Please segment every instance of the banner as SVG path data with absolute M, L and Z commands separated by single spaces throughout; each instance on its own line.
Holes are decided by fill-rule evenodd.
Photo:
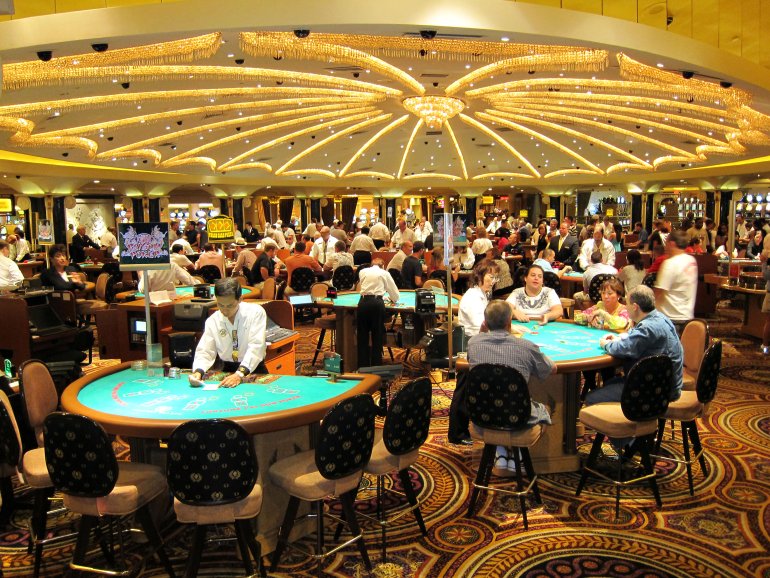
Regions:
M 224 215 L 219 215 L 209 219 L 206 224 L 206 229 L 208 233 L 208 239 L 210 243 L 230 243 L 235 241 L 234 236 L 235 229 L 233 220 L 230 216 Z
M 118 239 L 120 256 L 120 270 L 170 269 L 169 239 L 169 223 L 119 223 Z

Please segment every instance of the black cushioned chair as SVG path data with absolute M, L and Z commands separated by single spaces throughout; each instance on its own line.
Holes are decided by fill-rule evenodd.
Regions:
M 12 477 L 18 473 L 18 466 L 20 465 L 22 452 L 21 439 L 14 413 L 9 400 L 4 391 L 0 391 L 0 496 L 2 496 L 2 510 L 0 510 L 0 524 L 6 524 L 14 507 L 14 497 Z
M 354 500 L 365 467 L 371 456 L 374 439 L 374 422 L 376 407 L 370 395 L 360 394 L 337 403 L 325 416 L 320 427 L 314 450 L 305 451 L 278 461 L 270 467 L 269 474 L 273 483 L 288 493 L 290 498 L 272 558 L 271 571 L 275 571 L 286 546 L 300 547 L 289 544 L 289 535 L 294 524 L 300 501 L 312 502 L 317 525 L 316 547 L 315 552 L 305 552 L 318 561 L 319 575 L 324 558 L 355 542 L 367 569 L 371 571 L 371 564 L 356 516 Z M 324 512 L 324 499 L 330 496 L 338 496 L 342 504 L 345 523 L 354 535 L 351 539 L 328 551 L 324 551 L 324 516 L 333 517 L 338 523 L 344 521 Z
M 217 280 L 223 278 L 220 269 L 215 265 L 205 265 L 197 271 L 198 275 L 202 277 L 206 283 L 212 284 Z
M 158 531 L 149 509 L 150 501 L 167 494 L 168 488 L 164 474 L 159 467 L 147 464 L 117 461 L 110 438 L 99 424 L 84 416 L 55 411 L 46 417 L 44 424 L 45 456 L 49 473 L 56 489 L 63 494 L 65 506 L 74 512 L 81 514 L 78 536 L 70 565 L 73 570 L 115 575 L 131 575 L 131 570 L 126 568 L 122 549 L 117 571 L 85 566 L 91 529 L 95 529 L 103 517 L 120 518 L 135 514 L 146 534 L 153 553 L 157 554 L 169 576 L 175 577 L 173 568 L 166 554 L 162 537 Z M 110 562 L 111 554 L 103 544 L 104 555 Z
M 332 285 L 341 291 L 350 290 L 354 288 L 356 283 L 356 274 L 352 266 L 346 265 L 338 266 L 335 270 L 332 277 Z
M 656 278 L 657 276 L 657 272 L 652 272 L 654 273 L 649 273 L 643 278 L 642 283 L 643 284 L 651 288 L 655 287 Z
M 715 396 L 718 384 L 722 353 L 722 342 L 715 339 L 708 348 L 701 362 L 697 378 L 695 391 L 683 390 L 680 398 L 669 403 L 668 408 L 663 418 L 659 419 L 655 453 L 659 454 L 666 420 L 681 421 L 682 442 L 685 459 L 681 460 L 668 456 L 655 455 L 655 458 L 685 464 L 686 468 L 690 495 L 694 495 L 692 468 L 692 463 L 698 461 L 704 476 L 708 473 L 707 466 L 697 427 L 697 419 L 705 416 L 708 410 L 708 406 Z M 696 455 L 691 456 L 690 449 L 690 442 Z
M 400 271 L 396 269 L 387 269 L 387 271 L 391 276 L 398 289 L 403 289 L 404 285 L 403 278 Z
M 292 271 L 290 287 L 295 294 L 307 293 L 310 291 L 310 287 L 315 283 L 316 279 L 314 271 L 308 267 L 300 267 Z
M 524 528 L 528 528 L 526 497 L 531 491 L 537 503 L 542 503 L 529 450 L 540 438 L 545 430 L 546 424 L 529 425 L 528 421 L 531 414 L 531 400 L 527 383 L 519 372 L 511 367 L 494 364 L 479 364 L 469 371 L 466 402 L 471 424 L 470 431 L 472 437 L 483 440 L 484 446 L 468 509 L 468 517 L 472 516 L 481 490 L 495 491 L 519 497 Z M 517 491 L 489 487 L 497 445 L 512 449 L 511 453 L 516 464 Z M 525 489 L 522 473 L 522 459 L 528 475 L 529 483 Z
M 186 578 L 194 578 L 197 574 L 208 526 L 233 523 L 246 574 L 251 576 L 254 572 L 250 552 L 256 561 L 261 575 L 265 576 L 260 546 L 256 540 L 250 521 L 259 514 L 262 504 L 262 488 L 256 483 L 258 467 L 250 435 L 239 425 L 229 420 L 214 419 L 188 421 L 177 427 L 168 439 L 168 454 L 166 476 L 174 498 L 174 509 L 179 522 L 195 524 L 196 529 L 186 573 Z
M 353 259 L 354 265 L 361 265 L 365 263 L 371 263 L 372 259 L 372 256 L 371 252 L 363 250 L 358 250 L 353 253 Z
M 561 283 L 559 278 L 557 274 L 553 272 L 549 271 L 545 271 L 543 277 L 544 286 L 554 289 L 556 291 L 557 295 L 561 296 Z
M 601 300 L 601 288 L 602 284 L 606 281 L 617 277 L 616 275 L 604 273 L 601 273 L 594 276 L 591 281 L 589 288 L 589 298 L 595 303 L 599 303 Z
M 387 524 L 395 521 L 412 510 L 423 535 L 427 534 L 414 487 L 409 474 L 410 468 L 418 459 L 420 448 L 428 437 L 432 405 L 432 386 L 429 378 L 420 378 L 405 385 L 390 402 L 383 429 L 376 429 L 374 446 L 370 460 L 364 469 L 365 473 L 377 476 L 377 518 L 381 526 L 382 538 L 382 556 L 384 562 L 386 557 L 386 530 Z M 411 508 L 386 521 L 383 511 L 384 476 L 396 470 Z
M 658 420 L 664 416 L 669 405 L 669 397 L 673 380 L 673 368 L 671 359 L 660 354 L 641 359 L 633 366 L 626 377 L 620 402 L 606 402 L 585 407 L 580 411 L 579 418 L 584 425 L 595 430 L 596 434 L 575 495 L 581 494 L 590 472 L 615 486 L 615 509 L 616 519 L 619 514 L 621 487 L 646 480 L 649 484 L 659 508 L 662 504 L 651 459 L 651 452 L 658 427 Z M 595 469 L 597 460 L 605 437 L 620 439 L 633 437 L 633 442 L 623 450 L 619 460 L 615 479 Z M 643 475 L 624 480 L 622 466 L 624 460 L 628 461 L 638 450 L 640 454 L 643 468 Z

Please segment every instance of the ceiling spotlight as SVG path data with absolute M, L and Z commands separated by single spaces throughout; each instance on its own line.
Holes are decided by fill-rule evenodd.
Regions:
M 238 58 L 240 59 L 235 59 L 235 61 L 234 62 L 239 65 L 242 65 L 244 63 L 244 59 L 242 59 Z
M 693 78 L 695 72 L 686 70 L 681 72 L 682 76 L 685 79 L 689 79 Z
M 437 34 L 437 30 L 422 30 L 420 31 L 420 35 L 423 39 L 427 40 L 430 40 L 435 38 Z
M 97 52 L 104 52 L 108 50 L 109 46 L 107 43 L 95 43 L 91 45 L 92 49 Z
M 37 56 L 41 61 L 46 62 L 50 61 L 52 58 L 52 51 L 50 50 L 46 50 L 42 51 L 37 51 Z
M 130 82 L 123 82 L 122 84 L 121 82 L 121 87 L 124 89 L 129 89 L 130 87 Z
M 720 86 L 725 89 L 728 89 L 732 87 L 732 83 L 728 81 L 720 81 Z
M 304 29 L 297 29 L 293 31 L 296 37 L 301 39 L 306 38 L 310 35 L 310 30 Z

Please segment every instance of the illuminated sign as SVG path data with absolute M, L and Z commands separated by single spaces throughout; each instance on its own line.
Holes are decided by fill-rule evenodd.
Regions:
M 231 217 L 224 215 L 220 215 L 210 218 L 207 222 L 206 227 L 208 234 L 209 241 L 219 243 L 234 241 L 234 222 Z
M 14 207 L 13 202 L 11 198 L 0 198 L 0 213 L 14 213 Z
M 482 196 L 482 204 L 485 205 L 491 205 L 495 203 L 495 201 L 493 196 Z
M 546 217 L 549 218 L 554 218 L 556 217 L 556 213 L 555 209 L 547 209 L 546 213 Z
M 118 237 L 120 257 L 120 270 L 168 269 L 170 265 L 168 223 L 119 223 L 119 232 Z
M 522 218 L 527 218 L 528 216 L 528 210 L 520 210 L 519 213 L 519 217 Z

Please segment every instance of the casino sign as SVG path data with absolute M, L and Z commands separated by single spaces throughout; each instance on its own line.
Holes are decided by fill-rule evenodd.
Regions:
M 234 222 L 231 217 L 224 215 L 219 215 L 209 219 L 207 222 L 207 229 L 209 241 L 219 243 L 234 242 Z

